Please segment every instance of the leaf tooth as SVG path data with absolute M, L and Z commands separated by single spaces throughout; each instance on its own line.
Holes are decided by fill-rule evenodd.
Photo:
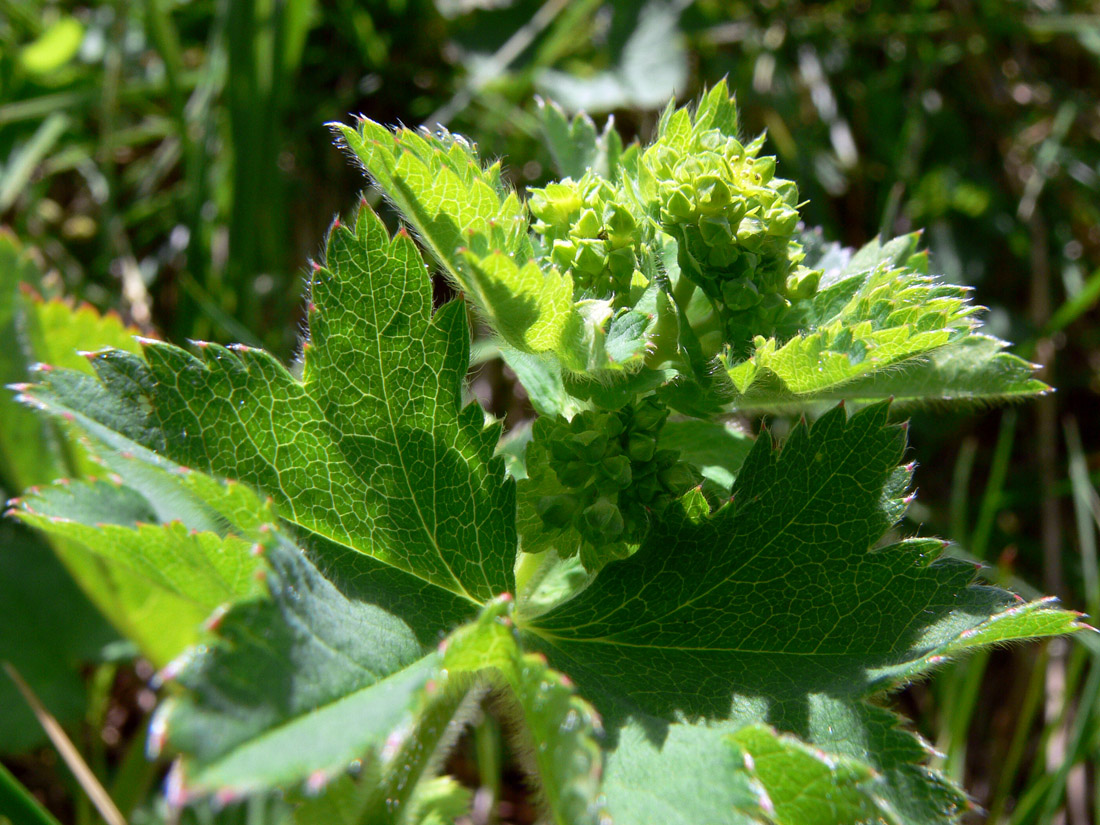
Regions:
M 164 788 L 165 800 L 170 810 L 181 810 L 188 802 L 191 796 L 185 785 L 184 772 L 181 759 L 177 759 L 172 765 L 165 780 Z
M 243 799 L 245 795 L 244 791 L 238 788 L 226 787 L 217 790 L 214 794 L 214 800 L 217 807 L 227 807 L 232 804 Z
M 307 779 L 305 785 L 306 793 L 312 796 L 316 796 L 320 794 L 331 780 L 331 776 L 323 770 L 319 769 L 312 772 Z
M 220 627 L 230 607 L 230 603 L 224 603 L 215 608 L 203 623 L 203 627 L 207 632 L 216 633 Z
M 150 723 L 146 744 L 146 755 L 151 760 L 157 759 L 163 751 L 167 740 L 167 730 L 169 711 L 173 700 L 167 698 L 154 713 Z M 171 770 L 168 777 L 171 778 Z
M 196 656 L 196 648 L 188 648 L 157 671 L 150 681 L 152 687 L 156 689 L 171 681 L 175 681 Z

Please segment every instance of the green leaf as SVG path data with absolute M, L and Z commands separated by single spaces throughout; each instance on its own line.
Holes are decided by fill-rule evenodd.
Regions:
M 1073 630 L 1077 616 L 1042 602 L 1022 607 L 1010 593 L 971 584 L 973 567 L 938 556 L 943 544 L 917 539 L 876 547 L 907 507 L 904 495 L 911 468 L 896 466 L 904 450 L 903 428 L 887 424 L 887 407 L 879 404 L 847 419 L 839 408 L 812 426 L 798 425 L 780 451 L 760 438 L 740 469 L 731 504 L 709 517 L 670 513 L 655 524 L 635 556 L 609 564 L 580 595 L 528 622 L 528 634 L 543 644 L 553 666 L 570 672 L 612 725 L 621 726 L 619 746 L 609 758 L 608 777 L 654 764 L 663 737 L 704 741 L 725 724 L 731 733 L 746 722 L 764 721 L 842 756 L 858 742 L 868 753 L 855 754 L 882 775 L 895 809 L 924 749 L 881 720 L 863 698 L 922 674 L 975 637 L 995 632 L 997 640 Z M 655 787 L 653 791 L 684 811 L 676 823 L 702 820 L 695 800 L 673 795 L 682 780 L 671 777 L 668 794 Z M 934 801 L 919 800 L 909 821 L 945 821 Z M 673 734 L 686 720 L 710 720 L 711 729 Z M 674 774 L 671 754 L 665 769 Z
M 461 708 L 482 697 L 486 688 L 496 689 L 496 703 L 509 721 L 519 759 L 533 780 L 546 821 L 561 825 L 582 825 L 604 821 L 598 796 L 601 759 L 596 737 L 600 722 L 589 705 L 576 696 L 568 679 L 548 668 L 544 655 L 522 652 L 511 623 L 511 599 L 499 599 L 489 604 L 476 620 L 458 629 L 440 647 L 445 651 L 437 675 L 427 682 L 415 713 L 415 721 L 390 738 L 380 781 L 372 778 L 334 788 L 333 803 L 323 799 L 309 810 L 340 805 L 342 821 L 368 823 L 410 822 L 427 815 L 433 781 L 425 781 L 437 769 L 446 746 L 458 736 L 455 727 L 470 717 Z
M 128 569 L 162 589 L 193 605 L 204 617 L 223 604 L 254 594 L 257 563 L 251 552 L 253 542 L 246 536 L 264 522 L 265 508 L 242 485 L 230 484 L 222 487 L 222 496 L 252 499 L 241 503 L 242 509 L 251 506 L 253 524 L 235 522 L 230 528 L 244 528 L 244 534 L 219 530 L 200 530 L 179 519 L 159 522 L 153 504 L 134 489 L 112 481 L 75 482 L 48 488 L 21 500 L 17 514 L 26 523 L 40 528 L 48 535 L 77 542 L 96 554 Z
M 591 117 L 580 111 L 570 120 L 560 106 L 555 102 L 538 99 L 538 112 L 544 140 L 553 158 L 558 173 L 563 177 L 579 180 L 590 168 L 605 179 L 613 181 L 618 179 L 618 163 L 623 150 L 622 140 L 614 126 L 614 118 L 609 116 L 603 130 L 598 131 Z
M 461 137 L 444 133 L 438 136 L 401 129 L 393 132 L 366 118 L 360 120 L 358 130 L 342 124 L 331 124 L 384 193 L 395 205 L 458 288 L 463 291 L 509 345 L 526 352 L 546 352 L 564 348 L 563 342 L 570 334 L 573 292 L 571 279 L 553 269 L 543 270 L 533 263 L 526 208 L 500 181 L 500 163 L 483 169 L 473 146 Z
M 598 798 L 602 757 L 595 736 L 601 731 L 598 717 L 589 704 L 576 696 L 570 680 L 548 667 L 544 656 L 539 653 L 524 653 L 517 641 L 510 617 L 510 602 L 496 603 L 483 612 L 477 622 L 459 630 L 448 643 L 443 665 L 448 672 L 483 672 L 490 682 L 505 688 L 503 713 L 510 720 L 519 759 L 534 779 L 538 795 L 550 821 L 559 825 L 579 825 L 601 821 L 602 812 Z
M 132 446 L 140 455 L 99 447 L 112 479 L 63 482 L 13 501 L 13 513 L 22 521 L 39 529 L 66 548 L 66 557 L 92 568 L 110 588 L 103 593 L 122 601 L 119 611 L 109 617 L 156 663 L 162 665 L 201 638 L 203 621 L 231 603 L 257 594 L 255 575 L 260 562 L 253 552 L 257 535 L 275 514 L 242 484 L 221 482 L 197 472 L 180 468 Z
M 0 378 L 17 386 L 26 379 L 30 364 L 49 364 L 40 371 L 62 367 L 88 373 L 92 370 L 79 348 L 113 347 L 136 351 L 132 333 L 115 314 L 100 315 L 88 305 L 74 306 L 60 299 L 42 300 L 32 291 L 39 286 L 40 274 L 32 256 L 11 237 L 0 232 L 0 334 L 7 332 L 15 345 L 0 351 Z M 173 598 L 154 589 L 148 582 L 123 567 L 93 556 L 68 541 L 54 539 L 51 547 L 97 608 L 118 628 L 138 642 L 144 654 L 161 665 L 193 638 L 194 613 L 189 608 L 177 616 Z M 13 395 L 0 394 L 0 475 L 13 493 L 34 484 L 41 484 L 59 476 L 77 476 L 97 471 L 81 444 L 15 401 Z M 51 563 L 46 550 L 22 560 L 28 565 L 35 561 L 53 575 L 64 577 L 66 572 Z M 84 625 L 103 633 L 103 628 L 86 619 Z M 55 586 L 62 591 L 70 586 L 60 578 Z
M 833 755 L 807 745 L 794 737 L 779 735 L 770 726 L 748 725 L 728 738 L 744 755 L 748 774 L 758 782 L 766 794 L 765 810 L 776 825 L 857 825 L 868 822 L 899 822 L 889 805 L 873 792 L 877 776 L 869 766 L 848 757 Z
M 536 411 L 541 415 L 560 415 L 569 419 L 577 412 L 585 408 L 584 402 L 573 397 L 565 388 L 562 368 L 559 359 L 548 353 L 537 355 L 522 352 L 510 347 L 501 347 L 501 354 L 505 362 L 515 373 Z
M 0 396 L 0 483 L 13 494 L 31 484 L 47 481 L 56 475 L 59 465 L 55 451 L 57 445 L 49 442 L 46 422 L 15 402 L 9 394 L 5 393 Z M 0 349 L 0 380 L 4 385 L 25 381 L 29 355 L 21 340 L 21 330 L 25 325 L 26 297 L 21 290 L 38 283 L 38 266 L 13 236 L 2 230 L 0 234 L 0 339 L 17 344 Z
M 413 800 L 408 820 L 417 825 L 449 825 L 470 811 L 473 796 L 473 792 L 452 778 L 444 776 L 421 783 Z
M 757 337 L 748 360 L 726 364 L 733 391 L 732 407 L 742 410 L 785 411 L 814 410 L 841 399 L 865 404 L 892 398 L 907 405 L 945 401 L 992 402 L 1041 394 L 1050 388 L 1031 376 L 1035 367 L 1005 351 L 1006 342 L 977 333 L 976 307 L 969 303 L 965 289 L 944 284 L 927 274 L 927 253 L 916 253 L 919 237 L 916 233 L 881 243 L 876 238 L 857 252 L 822 243 L 813 235 L 802 236 L 808 247 L 806 264 L 824 268 L 817 294 L 792 308 L 781 325 L 792 331 L 772 338 Z
M 45 300 L 36 294 L 41 274 L 33 257 L 10 235 L 0 231 L 0 338 L 13 344 L 0 352 L 0 380 L 5 384 L 18 384 L 27 380 L 28 371 L 34 363 L 90 372 L 90 367 L 80 350 L 110 347 L 130 351 L 137 351 L 133 329 L 127 328 L 116 314 L 101 315 L 89 305 L 73 306 L 70 302 L 58 299 Z M 63 443 L 49 423 L 17 403 L 5 392 L 0 398 L 0 482 L 14 493 L 34 484 L 46 483 L 59 475 L 72 475 L 89 469 L 78 446 Z
M 435 776 L 442 766 L 447 754 L 476 712 L 485 694 L 485 685 L 464 672 L 453 674 L 442 668 L 434 673 L 413 698 L 407 721 L 390 733 L 379 755 L 369 754 L 364 768 L 359 760 L 353 762 L 355 776 L 342 775 L 318 797 L 308 799 L 294 811 L 293 822 L 308 825 L 319 822 L 370 825 L 386 825 L 421 821 L 434 825 L 433 814 L 455 809 L 454 818 L 469 812 L 469 793 L 458 792 L 448 778 Z M 323 775 L 314 773 L 306 790 L 316 793 L 320 786 L 313 779 Z
M 15 821 L 29 825 L 60 825 L 53 816 L 32 793 L 19 782 L 4 765 L 0 762 L 0 810 L 4 811 L 8 821 Z
M 183 464 L 251 484 L 273 498 L 280 516 L 312 533 L 379 560 L 476 604 L 510 589 L 515 543 L 513 484 L 505 479 L 503 460 L 493 455 L 500 427 L 486 427 L 478 405 L 459 406 L 469 344 L 463 306 L 453 302 L 432 316 L 430 281 L 412 241 L 402 232 L 391 240 L 375 215 L 364 207 L 354 225 L 336 227 L 330 238 L 326 266 L 315 271 L 302 381 L 264 352 L 246 347 L 199 346 L 201 359 L 160 342 L 144 341 L 145 360 L 114 351 L 93 358 L 101 384 L 60 370 L 44 374 L 42 385 L 26 390 L 28 399 L 58 414 L 70 413 L 82 426 L 120 432 Z
M 161 705 L 153 725 L 155 747 L 167 746 L 186 755 L 179 779 L 183 797 L 219 791 L 223 797 L 304 781 L 322 784 L 379 745 L 404 721 L 411 721 L 413 698 L 435 671 L 438 657 L 427 643 L 438 624 L 405 622 L 392 611 L 401 602 L 440 609 L 433 619 L 461 616 L 456 602 L 442 603 L 420 592 L 423 584 L 409 575 L 392 572 L 374 562 L 358 565 L 354 584 L 342 581 L 340 590 L 276 530 L 266 538 L 267 582 L 272 599 L 240 603 L 228 612 L 215 630 L 222 641 L 209 649 L 197 651 L 169 670 L 189 691 Z M 331 548 L 318 556 L 330 562 Z
M 729 495 L 741 465 L 747 456 L 754 442 L 752 437 L 731 424 L 694 419 L 668 421 L 661 432 L 661 447 L 678 451 L 682 460 L 694 466 L 724 494 Z
M 897 406 L 912 406 L 945 401 L 984 404 L 1016 400 L 1046 394 L 1051 388 L 1033 376 L 1036 366 L 1006 351 L 1007 343 L 990 335 L 970 334 L 965 338 L 920 358 L 900 364 L 896 369 L 873 374 L 840 388 L 846 397 L 858 402 L 866 402 L 892 397 Z
M 534 353 L 559 351 L 565 347 L 569 332 L 567 324 L 573 309 L 573 287 L 570 279 L 553 269 L 544 273 L 532 259 L 520 265 L 508 254 L 496 249 L 484 257 L 468 250 L 461 255 L 461 259 L 477 285 L 477 294 L 485 303 L 487 316 L 494 329 L 505 341 Z
M 728 368 L 737 391 L 750 403 L 755 383 L 772 376 L 790 394 L 807 398 L 941 348 L 972 331 L 975 308 L 967 303 L 964 289 L 941 284 L 921 273 L 879 266 L 865 277 L 854 276 L 821 291 L 814 298 L 809 314 L 816 320 L 806 329 L 780 344 L 776 338 L 756 337 L 751 358 Z
M 521 758 L 537 781 L 545 808 L 557 824 L 596 821 L 600 751 L 594 735 L 598 722 L 591 707 L 576 697 L 567 679 L 549 669 L 543 656 L 521 651 L 509 618 L 511 599 L 495 599 L 477 620 L 456 630 L 436 654 L 424 642 L 440 619 L 426 608 L 415 579 L 378 578 L 385 570 L 376 563 L 337 583 L 323 577 L 312 562 L 277 533 L 271 533 L 266 553 L 271 600 L 238 604 L 218 624 L 219 644 L 182 661 L 175 678 L 190 691 L 162 706 L 154 725 L 154 743 L 184 753 L 178 780 L 182 798 L 216 792 L 221 800 L 264 788 L 304 782 L 315 791 L 336 780 L 324 799 L 305 803 L 303 811 L 326 811 L 342 821 L 397 822 L 405 806 L 425 802 L 416 785 L 433 774 L 487 685 L 497 687 L 514 727 Z M 362 781 L 340 779 L 351 765 L 368 765 Z M 458 618 L 464 608 L 456 601 L 442 612 Z

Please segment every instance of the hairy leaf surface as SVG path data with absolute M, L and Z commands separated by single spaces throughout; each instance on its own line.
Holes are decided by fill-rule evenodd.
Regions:
M 805 236 L 810 247 L 806 263 L 824 269 L 817 294 L 791 308 L 784 322 L 788 332 L 769 338 L 758 336 L 748 360 L 725 364 L 733 387 L 732 406 L 742 410 L 796 411 L 817 408 L 842 399 L 868 403 L 892 398 L 906 404 L 956 400 L 986 402 L 1041 394 L 1050 388 L 1032 377 L 1034 366 L 1004 351 L 1007 343 L 977 332 L 976 307 L 969 302 L 966 288 L 949 285 L 928 274 L 928 252 L 917 252 L 919 237 L 916 233 L 882 243 L 876 238 L 857 252 L 819 243 L 814 236 Z
M 675 513 L 655 524 L 639 551 L 629 559 L 611 563 L 579 596 L 531 620 L 528 631 L 543 644 L 554 665 L 572 674 L 609 719 L 624 727 L 622 742 L 609 763 L 609 778 L 638 759 L 651 760 L 672 726 L 765 720 L 827 749 L 844 752 L 854 735 L 825 732 L 855 727 L 865 742 L 870 738 L 863 697 L 917 676 L 971 638 L 999 624 L 1005 633 L 1023 636 L 1072 630 L 1076 616 L 1041 603 L 1023 606 L 1010 593 L 971 584 L 971 566 L 938 557 L 942 544 L 920 539 L 878 547 L 879 542 L 904 511 L 909 468 L 897 466 L 904 449 L 903 429 L 886 423 L 887 408 L 880 404 L 848 419 L 840 408 L 810 426 L 797 426 L 780 451 L 761 438 L 740 469 L 732 503 L 708 518 Z M 897 787 L 907 766 L 894 750 L 870 749 L 859 755 Z M 680 735 L 706 740 L 715 734 L 704 729 Z
M 569 335 L 573 292 L 572 281 L 555 270 L 542 271 L 533 261 L 525 206 L 500 182 L 500 163 L 483 168 L 474 147 L 464 139 L 444 133 L 438 136 L 406 129 L 392 131 L 364 117 L 357 130 L 342 124 L 332 125 L 371 177 L 399 209 L 450 277 L 472 300 L 508 344 L 530 353 L 559 350 Z
M 101 384 L 62 372 L 50 373 L 27 395 L 56 413 L 75 413 L 103 428 L 118 431 L 182 463 L 249 483 L 272 497 L 281 516 L 311 532 L 356 550 L 478 604 L 508 589 L 515 542 L 513 485 L 505 481 L 503 460 L 492 456 L 500 429 L 484 427 L 482 411 L 475 405 L 461 407 L 460 390 L 468 360 L 468 334 L 462 304 L 452 303 L 431 316 L 430 282 L 415 247 L 404 232 L 391 240 L 379 220 L 365 207 L 353 227 L 337 226 L 330 239 L 326 265 L 315 272 L 301 381 L 267 353 L 246 347 L 199 346 L 200 358 L 161 342 L 145 342 L 145 360 L 115 351 L 92 359 Z

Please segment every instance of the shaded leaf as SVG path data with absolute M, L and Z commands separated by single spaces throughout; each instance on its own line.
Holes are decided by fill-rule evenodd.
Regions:
M 897 466 L 905 445 L 902 429 L 886 424 L 887 407 L 878 404 L 847 420 L 841 409 L 824 416 L 812 427 L 798 425 L 780 452 L 762 438 L 745 461 L 733 489 L 734 502 L 710 517 L 671 514 L 656 523 L 635 556 L 608 565 L 591 585 L 574 598 L 532 620 L 527 630 L 542 642 L 554 666 L 569 671 L 608 719 L 626 726 L 609 764 L 609 775 L 655 760 L 654 749 L 686 719 L 708 719 L 718 726 L 762 720 L 840 754 L 857 739 L 868 752 L 860 757 L 885 778 L 888 797 L 913 798 L 904 786 L 924 751 L 910 735 L 878 722 L 863 697 L 924 673 L 971 635 L 982 635 L 987 622 L 1007 622 L 996 638 L 1066 632 L 1076 627 L 1076 615 L 1039 602 L 1023 609 L 1010 593 L 971 584 L 973 568 L 940 556 L 941 543 L 917 539 L 876 548 L 884 533 L 903 515 L 910 468 Z M 672 796 L 679 780 L 670 779 L 669 804 L 683 805 L 682 822 L 698 821 L 694 800 Z M 944 821 L 934 803 L 913 802 L 921 812 L 911 821 Z M 683 737 L 706 739 L 712 733 L 684 731 Z

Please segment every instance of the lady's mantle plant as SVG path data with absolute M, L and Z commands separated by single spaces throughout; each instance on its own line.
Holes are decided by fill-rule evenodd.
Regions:
M 90 355 L 96 376 L 51 369 L 20 390 L 25 401 L 72 423 L 112 476 L 44 489 L 17 503 L 17 516 L 139 575 L 210 616 L 210 642 L 187 651 L 163 673 L 171 683 L 153 726 L 151 749 L 180 755 L 168 789 L 171 804 L 303 788 L 295 822 L 447 822 L 464 803 L 464 791 L 438 772 L 448 747 L 489 690 L 532 778 L 546 820 L 558 823 L 948 823 L 968 806 L 962 792 L 925 764 L 929 749 L 884 706 L 880 696 L 976 646 L 1073 630 L 1077 615 L 973 582 L 973 568 L 943 555 L 943 543 L 896 532 L 910 498 L 904 426 L 891 422 L 889 403 L 1022 397 L 1045 389 L 999 340 L 983 335 L 964 289 L 940 282 L 912 235 L 849 252 L 800 227 L 797 185 L 776 176 L 776 160 L 739 136 L 735 105 L 721 83 L 693 111 L 668 107 L 653 145 L 624 147 L 616 132 L 544 106 L 544 127 L 564 178 L 520 199 L 460 136 L 387 129 L 368 120 L 335 129 L 408 225 L 391 236 L 365 202 L 349 222 L 336 222 L 310 280 L 307 335 L 297 371 L 256 349 L 198 344 L 195 353 L 147 340 L 141 356 L 110 349 Z M 509 437 L 462 393 L 470 346 L 466 302 L 453 301 L 432 314 L 430 274 L 413 234 L 491 329 L 540 415 L 528 439 Z M 781 445 L 726 426 L 731 412 L 810 412 Z

